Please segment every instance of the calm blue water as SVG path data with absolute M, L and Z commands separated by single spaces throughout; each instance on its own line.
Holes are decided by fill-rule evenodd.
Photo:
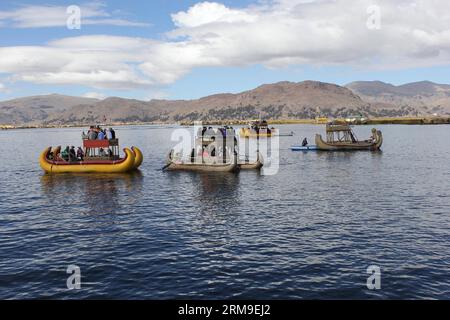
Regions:
M 262 176 L 256 172 L 241 172 L 237 174 L 205 174 L 161 172 L 167 152 L 174 143 L 170 141 L 171 128 L 143 127 L 124 127 L 116 129 L 123 146 L 139 145 L 145 157 L 140 173 L 128 175 L 73 175 L 45 176 L 38 165 L 38 154 L 48 145 L 80 144 L 80 129 L 56 129 L 0 131 L 0 298 L 156 298 L 255 298 L 259 299 L 336 298 L 450 298 L 450 126 L 377 126 L 383 131 L 385 142 L 382 153 L 293 153 L 287 148 L 307 136 L 313 142 L 314 132 L 324 132 L 324 126 L 281 126 L 283 132 L 295 131 L 296 137 L 281 137 L 280 168 L 278 175 Z M 81 267 L 82 290 L 68 290 L 66 269 L 71 263 Z M 367 268 L 370 264 L 381 267 L 381 289 L 373 291 L 366 288 Z M 369 137 L 371 127 L 355 127 L 359 138 Z

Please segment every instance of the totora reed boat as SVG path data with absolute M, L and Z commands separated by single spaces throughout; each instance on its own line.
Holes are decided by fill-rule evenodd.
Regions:
M 137 148 L 133 147 L 130 149 L 124 147 L 125 157 L 114 159 L 88 159 L 81 161 L 67 161 L 60 159 L 48 159 L 52 151 L 55 155 L 58 151 L 59 147 L 53 149 L 50 147 L 40 154 L 40 167 L 47 173 L 123 173 L 135 170 L 142 164 L 143 158 L 141 151 Z
M 240 170 L 236 148 L 237 142 L 234 129 L 230 127 L 215 128 L 209 127 L 198 128 L 194 147 L 185 151 L 190 151 L 186 154 L 182 148 L 172 149 L 167 158 L 167 163 L 163 169 L 169 171 L 189 171 L 212 172 L 234 172 Z
M 141 165 L 143 161 L 143 155 L 140 149 L 136 147 L 126 148 L 123 149 L 125 156 L 121 157 L 119 153 L 119 143 L 118 139 L 111 139 L 91 140 L 85 137 L 83 140 L 83 153 L 79 147 L 80 154 L 76 155 L 74 150 L 71 154 L 68 146 L 65 150 L 61 152 L 61 147 L 53 148 L 49 147 L 41 153 L 39 161 L 42 169 L 47 173 L 123 173 L 137 170 Z
M 256 161 L 252 162 L 250 162 L 250 160 L 248 158 L 243 161 L 239 161 L 239 166 L 241 170 L 257 170 L 262 168 L 264 164 L 262 155 L 261 155 L 259 151 L 257 153 L 257 157 Z
M 178 158 L 174 156 L 173 150 L 168 154 L 167 164 L 164 169 L 170 171 L 180 170 L 185 171 L 192 171 L 215 172 L 234 172 L 239 171 L 240 167 L 237 161 L 237 157 L 234 153 L 231 157 L 230 156 L 227 162 L 220 161 L 216 161 L 210 162 L 211 161 L 204 162 L 201 158 L 197 159 L 191 159 L 191 161 L 186 161 Z M 201 161 L 194 161 L 199 160 Z
M 267 121 L 263 120 L 262 121 L 258 120 L 254 120 L 246 127 L 242 128 L 239 130 L 239 134 L 241 138 L 261 138 L 259 137 L 269 138 L 276 135 L 280 135 L 277 129 L 273 128 L 269 128 Z
M 345 124 L 332 124 L 327 124 L 326 131 L 326 141 L 323 140 L 321 135 L 317 133 L 315 141 L 317 150 L 331 151 L 350 150 L 378 150 L 381 148 L 383 141 L 383 137 L 381 131 L 372 128 L 372 136 L 367 140 L 359 141 L 349 125 Z

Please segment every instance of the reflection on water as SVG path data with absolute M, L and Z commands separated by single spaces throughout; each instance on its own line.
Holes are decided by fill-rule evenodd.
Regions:
M 121 208 L 120 199 L 120 194 L 125 192 L 131 196 L 139 194 L 142 190 L 143 180 L 143 175 L 141 171 L 133 171 L 135 172 L 123 173 L 101 174 L 43 174 L 41 177 L 41 185 L 43 193 L 48 199 L 50 204 L 56 201 L 60 201 L 59 205 L 63 205 L 67 200 L 67 195 L 76 195 L 78 199 L 75 202 L 87 209 L 87 214 L 106 214 L 113 213 Z
M 143 151 L 144 159 L 140 172 L 126 174 L 44 175 L 37 162 L 40 152 L 48 145 L 72 144 L 79 139 L 79 129 L 9 131 L 0 133 L 0 231 L 0 298 L 251 298 L 259 299 L 334 298 L 450 298 L 449 272 L 450 250 L 448 219 L 450 205 L 449 172 L 450 126 L 380 126 L 386 139 L 381 152 L 291 152 L 289 147 L 305 136 L 311 141 L 323 127 L 293 124 L 279 129 L 283 132 L 296 132 L 294 137 L 280 137 L 280 167 L 277 175 L 265 176 L 253 171 L 225 173 L 161 172 L 168 152 L 175 143 L 169 140 L 173 129 L 150 127 L 117 128 L 124 146 L 136 145 Z M 66 269 L 69 264 L 79 264 L 85 284 L 80 291 L 66 291 Z M 366 285 L 366 270 L 369 265 L 380 265 L 382 272 L 382 291 L 368 291 Z M 362 126 L 356 131 L 363 136 L 369 135 L 371 127 Z M 11 153 L 18 144 L 27 152 Z

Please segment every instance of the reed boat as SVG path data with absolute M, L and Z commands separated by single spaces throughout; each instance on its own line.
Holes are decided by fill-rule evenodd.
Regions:
M 127 148 L 122 149 L 125 153 L 125 157 L 113 160 L 103 159 L 87 159 L 83 161 L 68 161 L 60 159 L 52 160 L 49 159 L 49 155 L 52 150 L 52 147 L 48 147 L 45 151 L 41 153 L 40 160 L 40 167 L 47 173 L 125 173 L 137 169 L 136 164 L 135 152 Z
M 291 133 L 283 133 L 275 134 L 277 133 L 273 134 L 276 136 L 283 137 L 291 137 L 295 135 L 293 131 L 289 132 Z
M 191 159 L 191 161 L 186 161 L 179 159 L 175 159 L 173 155 L 173 150 L 168 154 L 167 164 L 164 168 L 164 170 L 173 171 L 179 170 L 182 171 L 188 171 L 211 172 L 234 172 L 240 169 L 239 165 L 237 161 L 237 156 L 234 154 L 230 157 L 228 162 L 224 163 L 223 161 L 212 162 L 208 161 L 206 162 L 201 159 Z
M 279 134 L 277 129 L 273 128 L 269 128 L 268 125 L 267 121 L 254 120 L 247 126 L 249 127 L 241 128 L 239 132 L 240 137 L 245 138 L 253 138 L 266 137 L 268 138 Z
M 83 142 L 83 151 L 80 157 L 70 156 L 61 151 L 61 147 L 53 148 L 49 147 L 41 153 L 39 161 L 41 168 L 47 173 L 123 173 L 137 170 L 143 162 L 143 155 L 140 149 L 136 147 L 126 148 L 122 149 L 126 155 L 122 158 L 119 154 L 119 139 L 115 139 L 90 140 L 84 137 Z M 103 151 L 108 149 L 108 153 Z
M 262 168 L 264 164 L 262 155 L 259 153 L 261 152 L 257 152 L 257 157 L 256 161 L 253 162 L 249 162 L 249 159 L 247 159 L 238 163 L 241 170 L 257 170 Z
M 372 128 L 372 135 L 369 139 L 361 141 L 356 138 L 356 136 L 348 124 L 327 124 L 326 131 L 327 137 L 326 141 L 323 140 L 321 135 L 317 133 L 315 141 L 318 150 L 328 151 L 351 150 L 378 150 L 381 148 L 383 141 L 383 137 L 381 131 Z

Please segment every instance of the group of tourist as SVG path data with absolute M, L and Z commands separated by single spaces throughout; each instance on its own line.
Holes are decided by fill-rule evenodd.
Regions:
M 66 147 L 61 153 L 61 155 L 60 155 L 63 160 L 71 162 L 78 161 L 83 161 L 84 157 L 84 152 L 82 148 L 80 147 L 78 147 L 76 151 L 74 146 L 68 147 L 70 146 L 66 146 Z
M 82 148 L 80 146 L 75 152 L 75 148 L 74 146 L 68 147 L 70 146 L 66 146 L 66 147 L 62 152 L 60 147 L 57 148 L 53 150 L 51 150 L 47 156 L 49 160 L 56 160 L 61 159 L 69 162 L 82 161 L 84 160 L 85 154 Z
M 229 126 L 226 126 L 215 129 L 212 127 L 208 127 L 204 126 L 203 128 L 199 128 L 197 135 L 199 137 L 211 137 L 219 134 L 224 137 L 228 136 L 229 135 L 234 135 L 234 131 L 233 127 Z
M 83 131 L 82 135 L 82 139 L 85 140 L 112 140 L 116 139 L 115 131 L 111 128 L 107 129 L 103 129 L 99 126 L 91 126 L 87 133 L 87 134 Z
M 66 146 L 61 152 L 61 147 L 50 151 L 47 157 L 50 160 L 62 160 L 70 162 L 84 161 L 85 157 L 98 157 L 109 158 L 113 157 L 113 151 L 108 147 L 102 148 L 98 148 L 98 153 L 97 155 L 94 148 L 87 148 L 78 147 L 76 150 L 74 146 Z M 99 126 L 91 126 L 86 134 L 83 130 L 82 137 L 83 140 L 116 140 L 116 134 L 113 128 L 103 129 Z

